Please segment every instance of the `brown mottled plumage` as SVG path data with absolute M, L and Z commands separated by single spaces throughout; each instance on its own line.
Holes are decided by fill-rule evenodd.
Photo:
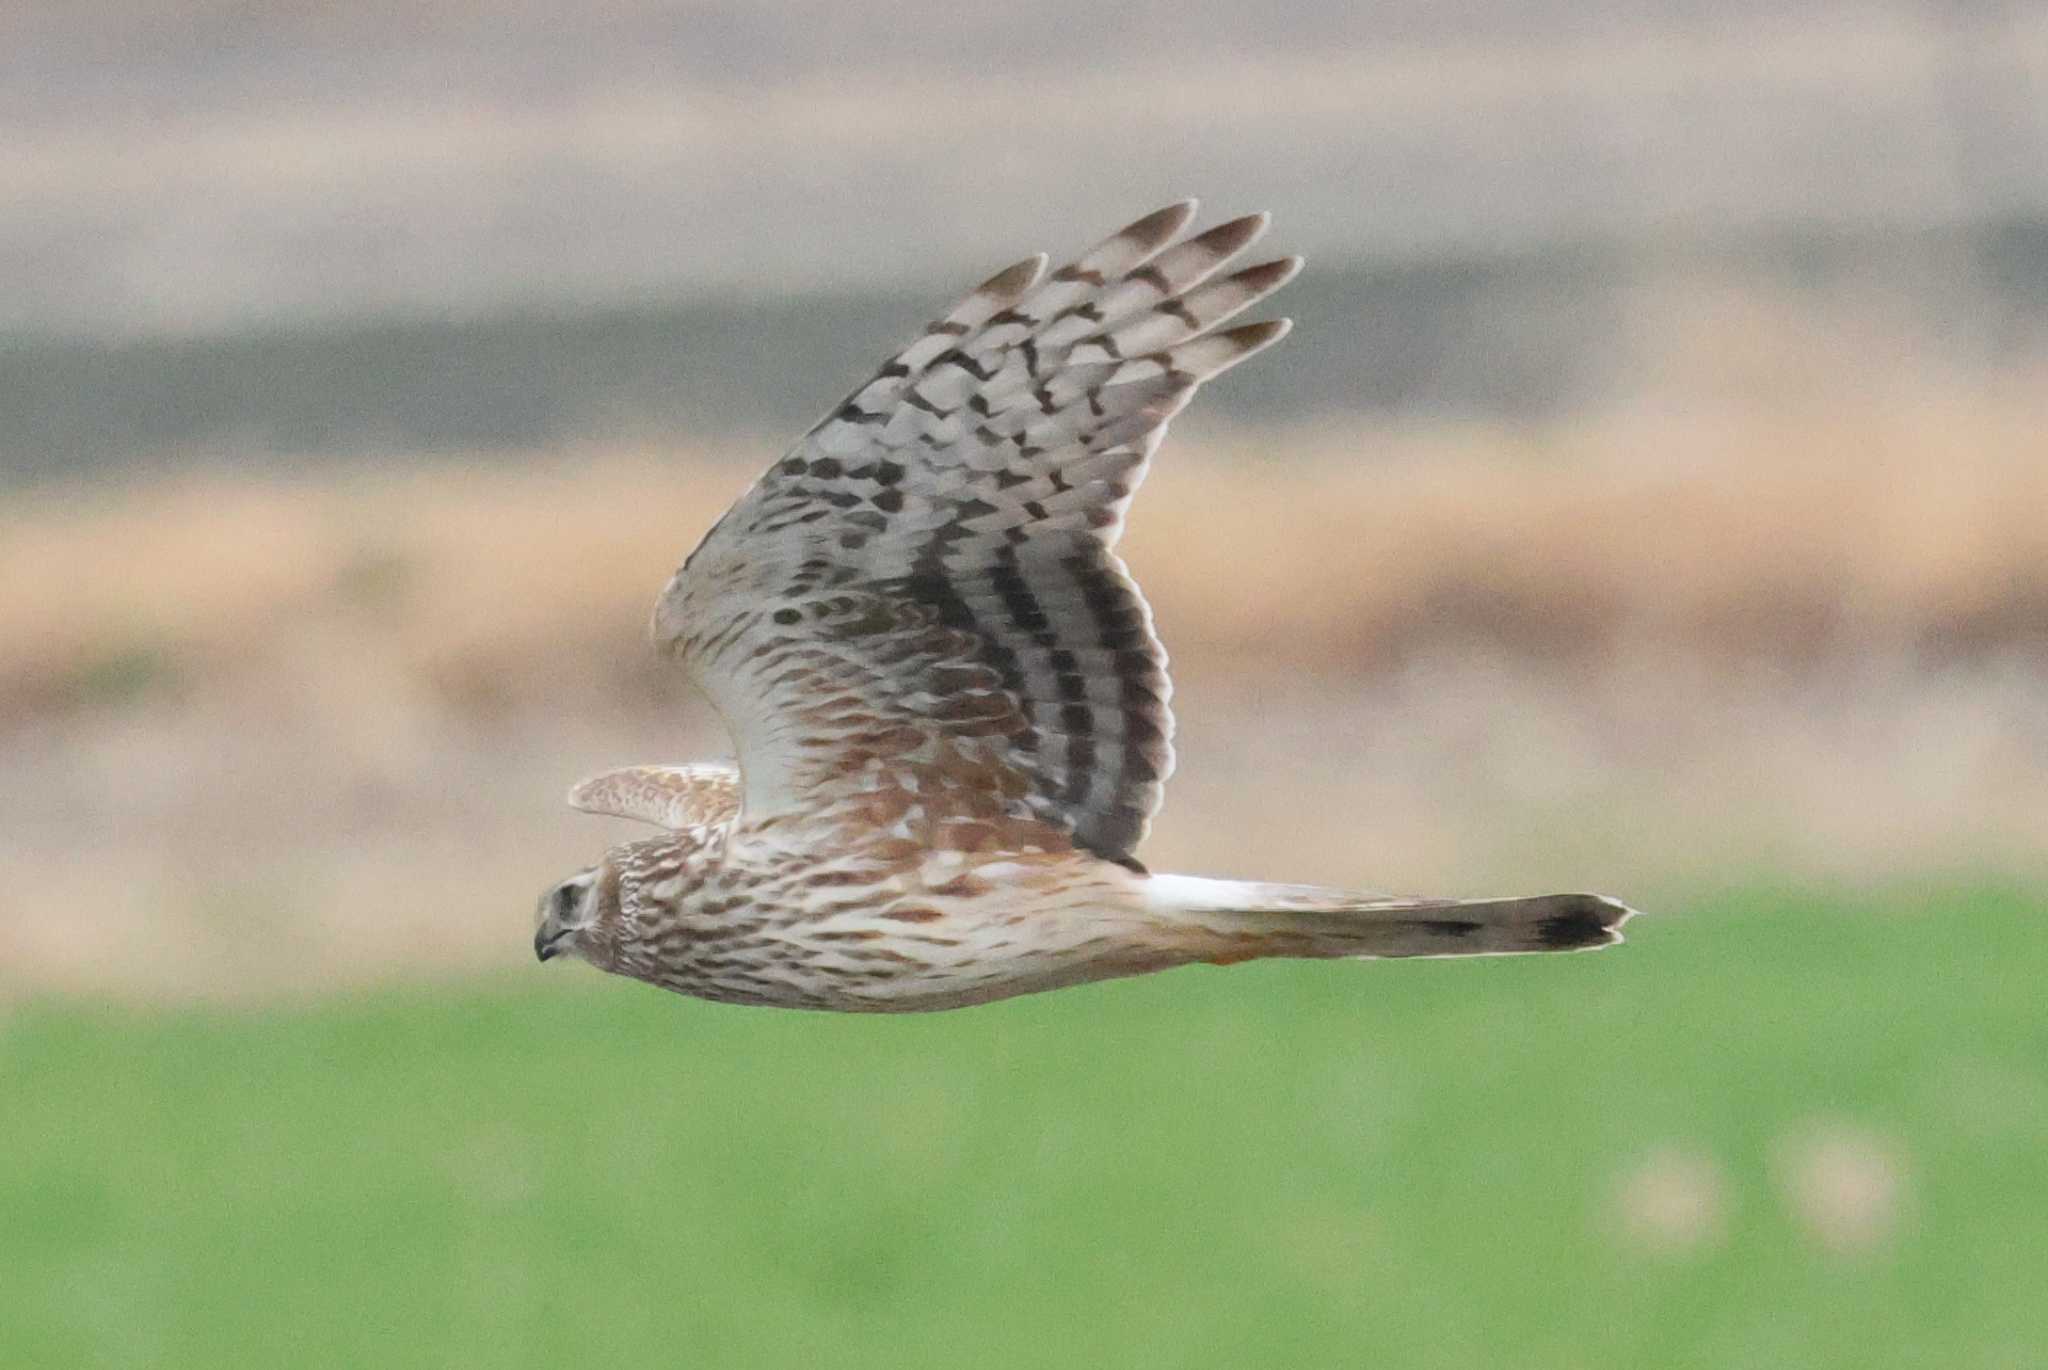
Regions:
M 544 897 L 535 948 L 542 961 L 562 952 L 678 992 L 731 1002 L 867 1012 L 947 1008 L 1193 962 L 1223 964 L 1264 956 L 1405 956 L 1575 949 L 1615 943 L 1628 909 L 1592 894 L 1481 901 L 1403 900 L 1307 887 L 1148 874 L 1135 856 L 1172 770 L 1170 685 L 1147 605 L 1113 550 L 1129 501 L 1170 421 L 1200 385 L 1284 336 L 1286 320 L 1220 327 L 1294 277 L 1297 257 L 1225 270 L 1267 227 L 1258 214 L 1175 241 L 1195 212 L 1189 201 L 1150 214 L 1048 276 L 1038 256 L 992 276 L 823 420 L 718 522 L 668 585 L 655 609 L 654 634 L 716 706 L 734 736 L 739 766 L 633 767 L 576 786 L 573 806 L 653 822 L 664 835 L 621 846 Z

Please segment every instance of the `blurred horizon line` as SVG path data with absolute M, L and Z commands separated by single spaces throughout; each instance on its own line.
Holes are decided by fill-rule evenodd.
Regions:
M 1871 384 L 2031 376 L 2048 364 L 2048 214 L 1964 228 L 1904 233 L 1813 228 L 1684 241 L 1586 241 L 1508 253 L 1323 264 L 1267 311 L 1294 317 L 1300 330 L 1281 364 L 1203 396 L 1200 421 L 1252 427 L 1352 418 L 1539 422 L 1662 396 L 1696 401 L 1715 392 L 1744 406 Z M 511 301 L 470 316 L 374 316 L 166 337 L 50 337 L 0 332 L 0 485 L 118 470 L 141 458 L 327 461 L 391 452 L 464 454 L 680 438 L 698 441 L 798 432 L 972 281 L 971 275 L 906 289 L 828 290 L 791 297 L 735 295 L 545 306 Z

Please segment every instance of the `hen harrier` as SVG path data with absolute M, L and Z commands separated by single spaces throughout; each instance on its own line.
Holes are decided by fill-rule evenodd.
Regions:
M 1039 255 L 992 276 L 815 427 L 716 523 L 664 590 L 652 620 L 656 643 L 678 658 L 730 727 L 739 763 L 622 769 L 574 787 L 574 808 L 652 822 L 663 834 L 617 847 L 543 897 L 534 948 L 541 961 L 563 954 L 681 993 L 727 1002 L 852 1011 L 938 1010 L 1192 963 L 1227 964 L 1262 957 L 1392 957 L 1572 950 L 1616 943 L 1628 908 L 1587 893 L 1490 900 L 1399 899 L 1313 887 L 1152 874 L 1135 858 L 1172 766 L 1168 676 L 1146 603 L 1113 550 L 1128 503 L 1168 425 L 1200 385 L 1283 337 L 1287 320 L 1219 327 L 1296 275 L 1298 257 L 1222 272 L 1268 225 L 1265 214 L 1237 219 L 1175 243 L 1195 212 L 1191 201 L 1151 213 L 1047 277 Z

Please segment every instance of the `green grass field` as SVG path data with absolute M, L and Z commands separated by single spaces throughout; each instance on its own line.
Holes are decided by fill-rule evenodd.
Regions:
M 287 1011 L 117 1010 L 81 1003 L 28 1003 L 0 1019 L 0 1363 L 9 1366 L 1407 1366 L 1432 1367 L 2032 1366 L 2048 1363 L 2039 1303 L 2048 1282 L 2048 900 L 1985 887 L 1843 899 L 1751 894 L 1635 923 L 1630 946 L 1607 955 L 1398 965 L 1280 964 L 1193 971 L 929 1018 L 848 1019 L 701 1005 L 569 967 L 488 986 L 413 989 Z M 1889 1224 L 1845 1252 L 1804 1223 L 1787 1192 L 1799 1139 L 1833 1127 L 1880 1140 L 1893 1168 Z M 1662 1244 L 1631 1235 L 1630 1175 L 1673 1150 L 1720 1177 L 1709 1216 Z

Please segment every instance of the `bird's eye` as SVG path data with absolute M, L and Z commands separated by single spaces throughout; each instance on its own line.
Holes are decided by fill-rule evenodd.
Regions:
M 565 884 L 555 890 L 556 915 L 558 920 L 565 922 L 574 914 L 579 906 L 583 887 L 579 885 Z

